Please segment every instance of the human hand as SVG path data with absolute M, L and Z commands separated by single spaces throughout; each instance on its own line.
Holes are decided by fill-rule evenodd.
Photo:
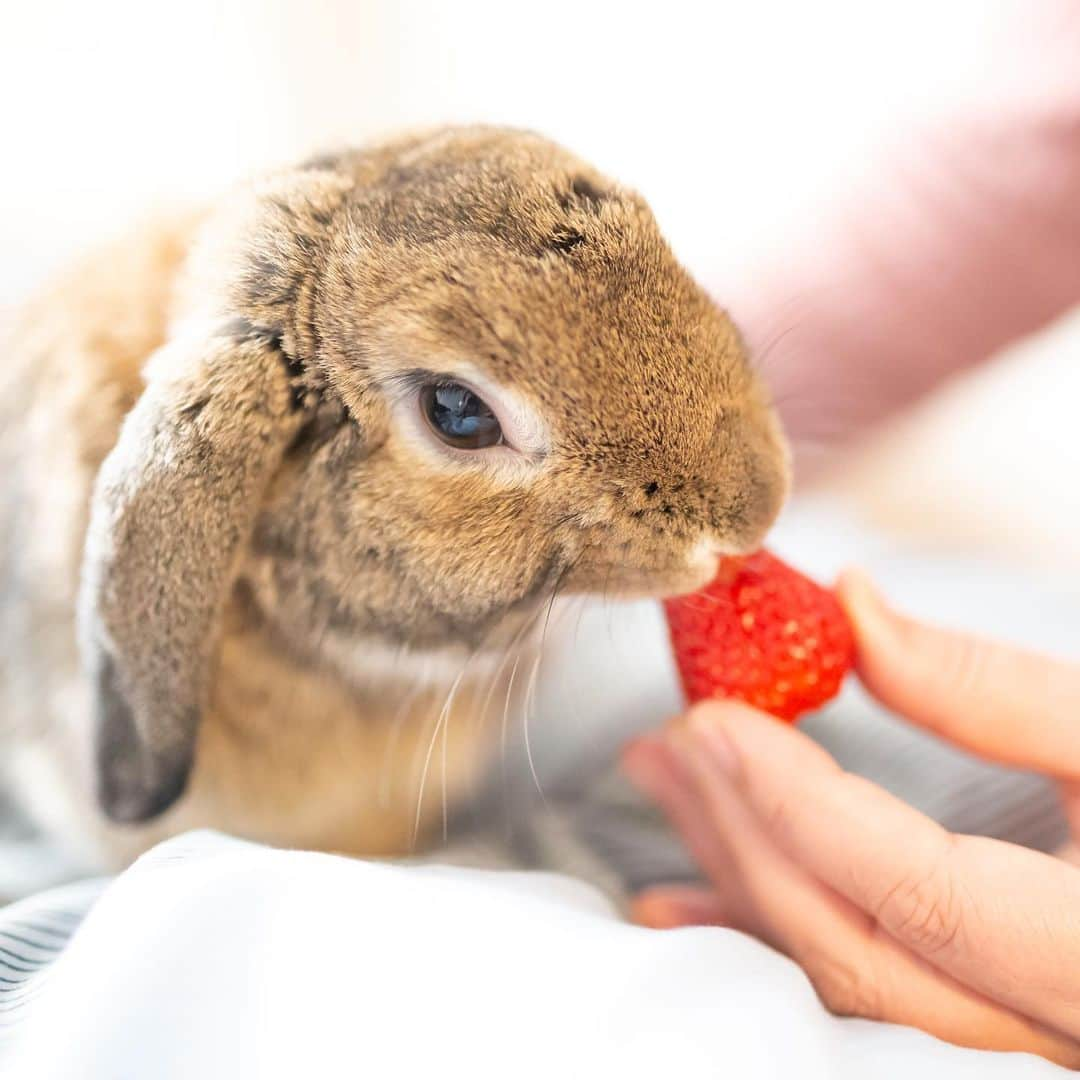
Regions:
M 662 886 L 639 895 L 633 908 L 637 921 L 655 928 L 714 923 L 748 932 L 790 956 L 803 967 L 825 1005 L 833 1011 L 914 1026 L 955 1044 L 989 1049 L 1027 1051 L 1080 1068 L 1080 792 L 1080 668 L 923 625 L 891 612 L 862 575 L 849 574 L 839 588 L 856 630 L 859 676 L 870 692 L 892 710 L 948 740 L 995 760 L 1056 777 L 1073 838 L 1057 858 L 994 839 L 954 835 L 868 781 L 843 772 L 826 752 L 801 733 L 737 703 L 703 703 L 664 731 L 630 744 L 623 763 L 631 779 L 662 808 L 710 880 L 710 887 Z

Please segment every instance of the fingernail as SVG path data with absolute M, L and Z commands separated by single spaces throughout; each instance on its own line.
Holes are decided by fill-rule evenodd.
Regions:
M 621 748 L 618 759 L 621 770 L 634 780 L 641 768 L 640 763 L 641 756 L 647 755 L 652 740 L 649 736 L 633 738 Z
M 655 787 L 654 779 L 647 766 L 641 764 L 633 758 L 624 756 L 620 759 L 619 770 L 634 789 L 647 796 L 651 794 Z
M 837 590 L 840 599 L 849 617 L 858 626 L 865 627 L 869 625 L 880 631 L 887 631 L 889 622 L 890 609 L 881 592 L 866 572 L 859 568 L 851 568 L 844 571 L 839 580 Z
M 867 571 L 859 567 L 848 567 L 841 573 L 838 583 L 838 591 L 847 598 L 860 606 L 880 608 L 885 605 L 880 592 Z
M 706 711 L 696 711 L 691 713 L 688 720 L 687 729 L 696 747 L 707 755 L 710 761 L 723 773 L 731 779 L 736 779 L 741 772 L 738 754 L 724 728 L 724 723 L 717 714 L 717 708 Z

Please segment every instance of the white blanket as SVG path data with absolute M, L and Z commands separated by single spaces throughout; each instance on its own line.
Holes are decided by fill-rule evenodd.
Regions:
M 560 876 L 371 863 L 318 854 L 272 850 L 211 833 L 196 833 L 162 844 L 114 881 L 64 887 L 12 905 L 0 915 L 0 974 L 3 980 L 0 1072 L 19 1080 L 171 1080 L 395 1077 L 694 1078 L 943 1078 L 1050 1077 L 1060 1070 L 1025 1055 L 994 1055 L 954 1049 L 912 1030 L 833 1017 L 823 1010 L 799 968 L 757 942 L 726 929 L 650 932 L 623 923 L 597 892 Z

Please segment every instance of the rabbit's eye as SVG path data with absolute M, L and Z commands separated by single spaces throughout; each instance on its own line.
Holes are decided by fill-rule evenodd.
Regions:
M 472 391 L 459 383 L 446 382 L 423 385 L 420 390 L 420 406 L 427 423 L 438 438 L 451 447 L 469 450 L 491 447 L 503 443 L 503 433 L 498 420 L 489 406 Z

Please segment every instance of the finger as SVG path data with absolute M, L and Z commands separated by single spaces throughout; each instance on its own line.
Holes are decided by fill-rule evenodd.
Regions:
M 623 772 L 640 791 L 657 804 L 682 838 L 714 886 L 719 888 L 734 876 L 734 866 L 724 845 L 716 843 L 714 827 L 705 814 L 699 795 L 678 757 L 659 735 L 639 737 L 624 748 L 620 761 Z
M 1073 1042 L 989 999 L 932 967 L 878 928 L 871 919 L 815 880 L 777 849 L 720 769 L 711 766 L 706 756 L 694 751 L 692 743 L 677 732 L 667 741 L 682 764 L 684 782 L 694 789 L 688 801 L 696 803 L 696 812 L 717 824 L 716 834 L 731 849 L 727 862 L 738 867 L 745 906 L 754 911 L 759 931 L 745 925 L 728 898 L 739 892 L 728 879 L 724 898 L 705 898 L 699 902 L 723 908 L 723 924 L 758 934 L 792 957 L 803 968 L 824 1004 L 837 1014 L 862 1016 L 913 1026 L 960 1045 L 1035 1053 L 1064 1064 L 1080 1063 L 1080 1056 Z M 678 916 L 678 894 L 661 917 L 665 926 Z
M 676 727 L 664 737 L 638 741 L 624 757 L 624 767 L 633 781 L 661 807 L 724 903 L 727 924 L 751 934 L 796 959 L 820 948 L 839 933 L 861 938 L 873 924 L 864 914 L 824 887 L 776 847 L 733 786 L 714 777 L 707 783 L 695 755 L 687 755 L 683 734 Z
M 891 611 L 863 573 L 850 571 L 841 577 L 837 590 L 855 628 L 859 676 L 868 689 L 883 704 L 921 726 L 989 758 L 1062 777 L 1080 778 L 1080 668 L 979 638 L 931 627 Z
M 647 888 L 632 899 L 630 909 L 631 919 L 638 924 L 656 929 L 671 929 L 689 926 L 702 925 L 720 926 L 731 925 L 727 905 L 716 891 L 706 886 L 692 885 L 665 885 Z
M 637 739 L 623 751 L 622 767 L 629 779 L 661 809 L 683 841 L 689 853 L 707 876 L 715 892 L 724 898 L 728 923 L 759 938 L 774 947 L 782 947 L 760 916 L 731 855 L 730 847 L 715 819 L 711 818 L 691 775 L 666 741 L 656 735 Z
M 1062 849 L 1054 853 L 1060 858 L 1064 858 L 1075 864 L 1080 864 L 1080 807 L 1080 781 L 1062 781 L 1058 786 L 1061 808 L 1069 829 L 1069 836 Z
M 955 836 L 866 780 L 843 773 L 825 752 L 799 733 L 741 706 L 713 706 L 695 709 L 690 725 L 695 753 L 708 759 L 734 783 L 773 842 L 814 876 L 874 920 L 890 936 L 935 967 L 981 993 L 1068 1034 L 1080 1034 L 1080 871 L 1049 856 L 985 838 Z

